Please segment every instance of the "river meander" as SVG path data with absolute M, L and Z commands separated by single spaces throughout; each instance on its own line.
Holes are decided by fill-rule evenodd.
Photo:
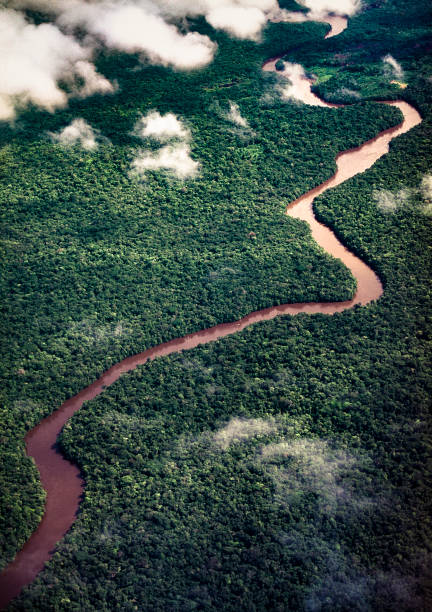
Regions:
M 285 304 L 250 313 L 240 320 L 215 326 L 164 343 L 121 361 L 109 369 L 96 381 L 75 396 L 69 399 L 57 410 L 28 433 L 25 439 L 27 455 L 33 458 L 40 474 L 41 483 L 46 492 L 45 511 L 41 523 L 15 558 L 0 575 L 0 608 L 6 606 L 21 590 L 24 586 L 32 581 L 51 557 L 57 543 L 70 528 L 75 519 L 84 490 L 84 483 L 77 467 L 63 458 L 56 448 L 56 440 L 63 426 L 81 406 L 101 393 L 123 374 L 150 360 L 199 346 L 235 333 L 254 323 L 269 320 L 280 315 L 295 315 L 299 313 L 322 313 L 330 315 L 352 308 L 357 304 L 365 305 L 379 298 L 383 292 L 382 284 L 373 270 L 344 246 L 330 229 L 316 220 L 313 211 L 313 200 L 319 195 L 372 166 L 376 160 L 388 152 L 390 141 L 421 122 L 420 114 L 404 101 L 384 102 L 398 107 L 404 118 L 400 125 L 385 131 L 354 149 L 340 153 L 336 158 L 337 170 L 334 176 L 302 196 L 288 206 L 286 214 L 307 222 L 317 243 L 328 253 L 342 260 L 356 278 L 357 290 L 352 300 L 340 302 L 320 302 Z M 309 104 L 337 109 L 316 97 L 311 91 L 311 82 L 297 75 L 297 91 L 302 91 L 302 102 Z M 345 20 L 339 18 L 328 35 L 335 35 L 344 29 Z M 262 67 L 266 70 L 274 70 L 277 58 L 269 61 Z

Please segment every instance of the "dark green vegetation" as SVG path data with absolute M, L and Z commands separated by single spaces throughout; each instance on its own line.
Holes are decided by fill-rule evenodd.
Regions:
M 328 110 L 326 123 L 333 133 L 332 139 L 322 128 L 323 113 L 282 104 L 263 109 L 258 103 L 264 91 L 275 89 L 273 76 L 262 75 L 260 65 L 265 58 L 299 40 L 312 41 L 323 34 L 324 27 L 300 26 L 292 30 L 275 25 L 273 38 L 261 47 L 220 37 L 220 54 L 206 71 L 186 75 L 154 67 L 136 73 L 137 59 L 115 55 L 100 58 L 101 71 L 119 81 L 121 90 L 117 96 L 77 103 L 67 111 L 54 115 L 32 112 L 20 117 L 16 132 L 5 133 L 1 167 L 4 232 L 3 314 L 4 318 L 3 387 L 6 408 L 8 458 L 4 462 L 7 487 L 2 533 L 12 534 L 5 541 L 5 558 L 10 558 L 36 525 L 42 504 L 28 498 L 20 483 L 9 483 L 19 463 L 25 475 L 32 467 L 22 456 L 21 439 L 25 430 L 112 364 L 159 342 L 224 321 L 236 319 L 251 311 L 277 303 L 346 298 L 354 291 L 353 279 L 341 263 L 326 256 L 310 240 L 307 227 L 284 217 L 284 205 L 333 172 L 335 152 L 361 142 L 399 119 L 398 112 L 384 107 L 357 106 L 338 115 Z M 142 187 L 127 176 L 138 142 L 130 133 L 139 115 L 153 109 L 174 111 L 189 122 L 193 135 L 193 154 L 202 164 L 202 178 L 184 184 L 155 173 Z M 78 115 L 83 117 L 113 142 L 92 153 L 53 146 L 45 133 L 60 129 Z M 256 135 L 239 132 L 221 116 L 231 100 L 238 100 Z M 22 524 L 22 506 L 39 509 L 32 520 Z
M 272 25 L 264 44 L 240 43 L 217 34 L 220 52 L 208 70 L 186 75 L 150 66 L 135 73 L 136 59 L 112 54 L 100 58 L 99 70 L 121 84 L 114 97 L 80 102 L 53 116 L 34 111 L 22 115 L 15 130 L 4 128 L 1 166 L 4 213 L 5 308 L 3 476 L 6 510 L 2 513 L 5 561 L 11 557 L 37 523 L 42 504 L 34 467 L 22 456 L 22 434 L 113 362 L 157 343 L 278 302 L 344 299 L 354 288 L 348 272 L 314 246 L 304 225 L 283 216 L 284 205 L 333 173 L 335 152 L 358 144 L 400 119 L 396 110 L 369 102 L 338 110 L 314 109 L 270 99 L 277 76 L 260 74 L 261 60 L 292 48 L 287 58 L 315 71 L 334 68 L 334 54 L 358 46 L 355 62 L 370 78 L 360 85 L 368 96 L 380 56 L 389 52 L 402 61 L 410 87 L 397 93 L 419 106 L 424 123 L 392 144 L 391 153 L 368 172 L 324 195 L 317 204 L 318 215 L 378 270 L 385 285 L 385 296 L 375 305 L 331 317 L 302 315 L 261 324 L 216 344 L 154 362 L 123 378 L 74 417 L 62 437 L 62 449 L 82 467 L 88 485 L 79 518 L 46 570 L 11 608 L 17 610 L 222 610 L 426 610 L 430 599 L 431 538 L 430 441 L 430 374 L 426 360 L 430 330 L 430 221 L 417 187 L 430 169 L 432 60 L 415 49 L 427 20 L 415 4 L 391 1 L 360 15 L 340 37 L 321 43 L 325 25 Z M 193 156 L 203 164 L 199 178 L 184 184 L 156 173 L 140 187 L 127 176 L 137 141 L 129 134 L 139 114 L 154 109 L 175 112 L 186 120 L 193 133 Z M 43 137 L 45 132 L 58 130 L 80 115 L 112 141 L 93 153 L 62 149 Z M 270 425 L 266 434 L 223 448 L 212 434 L 237 416 L 262 419 Z M 377 210 L 376 191 L 412 189 L 408 202 L 389 215 Z M 221 118 L 230 100 L 237 102 L 254 131 L 246 135 Z M 326 84 L 325 94 L 346 85 L 342 68 Z M 285 443 L 286 454 L 262 455 L 270 443 Z M 373 54 L 366 36 L 384 39 L 389 45 Z M 378 98 L 390 96 L 376 84 Z
M 370 8 L 351 20 L 348 29 L 338 36 L 326 41 L 318 41 L 312 46 L 294 49 L 290 55 L 290 61 L 299 61 L 317 77 L 316 93 L 329 101 L 344 103 L 356 102 L 360 99 L 398 99 L 401 95 L 401 90 L 397 82 L 417 84 L 426 79 L 430 71 L 431 38 L 430 31 L 430 8 L 427 2 L 403 2 L 403 0 L 393 0 L 389 2 L 383 1 L 374 4 L 382 4 L 380 8 Z M 404 72 L 399 76 L 383 59 L 390 54 L 398 62 Z M 418 100 L 411 97 L 409 89 L 403 97 L 408 100 Z

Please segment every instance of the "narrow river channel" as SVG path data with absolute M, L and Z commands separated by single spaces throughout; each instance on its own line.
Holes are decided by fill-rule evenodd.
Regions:
M 330 315 L 352 308 L 356 304 L 365 305 L 379 298 L 383 292 L 382 284 L 373 270 L 341 244 L 333 232 L 315 219 L 312 203 L 317 196 L 372 166 L 376 160 L 388 152 L 390 141 L 420 123 L 421 118 L 418 112 L 405 101 L 383 102 L 400 108 L 404 118 L 400 125 L 385 131 L 354 149 L 340 153 L 337 157 L 337 170 L 333 177 L 305 194 L 288 206 L 286 214 L 307 222 L 317 243 L 327 252 L 343 261 L 357 280 L 357 292 L 352 300 L 340 302 L 321 302 L 285 304 L 253 312 L 238 321 L 218 325 L 159 345 L 119 362 L 108 370 L 96 381 L 75 396 L 69 399 L 57 410 L 28 433 L 25 439 L 27 454 L 33 458 L 40 474 L 41 483 L 47 494 L 44 515 L 40 524 L 19 553 L 0 575 L 0 609 L 4 608 L 20 592 L 23 587 L 33 581 L 53 554 L 56 544 L 70 528 L 75 519 L 84 490 L 84 483 L 77 467 L 63 458 L 56 448 L 56 440 L 65 423 L 86 402 L 100 394 L 123 374 L 152 359 L 189 349 L 214 341 L 237 332 L 254 323 L 269 320 L 281 315 L 295 315 L 299 313 L 322 313 Z M 336 105 L 327 104 L 311 93 L 311 82 L 300 76 L 290 78 L 297 78 L 296 90 L 302 92 L 303 103 L 332 108 Z M 329 36 L 340 33 L 347 26 L 344 18 L 334 18 Z M 264 63 L 263 70 L 275 70 L 276 57 Z

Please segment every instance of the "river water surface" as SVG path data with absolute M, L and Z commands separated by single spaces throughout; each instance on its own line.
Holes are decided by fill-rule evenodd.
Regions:
M 70 528 L 75 519 L 84 489 L 84 484 L 77 467 L 63 458 L 56 448 L 56 440 L 63 426 L 81 406 L 101 393 L 123 374 L 152 359 L 190 349 L 219 339 L 237 332 L 254 323 L 269 320 L 280 315 L 295 315 L 299 313 L 322 313 L 330 315 L 352 308 L 356 304 L 365 305 L 379 298 L 383 291 L 380 280 L 371 268 L 342 245 L 331 230 L 316 220 L 313 213 L 312 202 L 319 195 L 372 166 L 376 160 L 387 153 L 390 141 L 420 123 L 421 118 L 418 112 L 405 101 L 386 102 L 399 108 L 404 118 L 400 125 L 385 131 L 357 148 L 339 154 L 337 158 L 337 171 L 333 177 L 290 204 L 286 211 L 288 215 L 306 221 L 310 227 L 314 238 L 325 251 L 342 260 L 357 280 L 357 290 L 353 299 L 348 301 L 285 304 L 254 312 L 237 321 L 218 325 L 157 346 L 119 362 L 108 370 L 96 381 L 75 396 L 67 400 L 60 408 L 29 432 L 25 439 L 27 454 L 33 458 L 40 473 L 41 483 L 47 494 L 44 515 L 40 524 L 19 553 L 0 575 L 0 608 L 5 607 L 21 590 L 25 585 L 33 581 L 53 552 L 57 543 Z M 304 93 L 303 103 L 334 108 L 311 93 L 311 82 L 301 76 L 291 77 L 297 79 L 295 86 Z M 329 32 L 330 36 L 343 30 L 342 17 Z M 269 61 L 263 66 L 264 70 L 273 70 L 277 58 Z

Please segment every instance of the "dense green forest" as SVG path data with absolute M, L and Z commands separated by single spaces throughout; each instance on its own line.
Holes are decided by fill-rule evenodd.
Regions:
M 386 293 L 376 304 L 335 315 L 284 317 L 254 326 L 214 344 L 146 364 L 121 379 L 71 419 L 61 437 L 62 451 L 82 468 L 87 487 L 78 518 L 42 574 L 9 606 L 13 610 L 427 610 L 432 604 L 430 378 L 430 211 L 432 59 L 431 12 L 422 1 L 372 2 L 338 38 L 322 40 L 328 26 L 316 23 L 268 25 L 262 43 L 234 40 L 196 19 L 193 27 L 219 43 L 216 59 L 205 69 L 186 73 L 140 64 L 138 57 L 105 51 L 98 57 L 98 70 L 120 86 L 113 96 L 72 101 L 68 108 L 51 114 L 32 107 L 20 115 L 14 126 L 0 125 L 0 171 L 2 210 L 2 423 L 1 500 L 2 565 L 9 561 L 36 527 L 44 506 L 35 466 L 23 453 L 23 434 L 116 361 L 166 340 L 282 302 L 343 300 L 353 295 L 356 283 L 345 267 L 317 247 L 304 223 L 284 216 L 285 205 L 334 173 L 336 152 L 355 146 L 401 120 L 399 112 L 372 99 L 404 98 L 420 110 L 424 122 L 392 143 L 390 152 L 370 170 L 318 198 L 316 214 L 380 274 Z M 132 131 L 138 118 L 151 110 L 176 113 L 192 131 L 192 155 L 201 165 L 198 177 L 181 182 L 162 172 L 150 172 L 142 182 L 128 172 L 140 141 Z M 317 77 L 316 91 L 330 101 L 356 102 L 341 109 L 313 108 L 279 98 L 280 75 L 262 73 L 262 61 L 282 53 Z M 97 151 L 61 147 L 48 137 L 81 116 L 99 132 Z M 388 53 L 401 62 L 407 89 L 394 85 L 382 59 Z M 230 103 L 237 103 L 250 128 L 240 128 L 225 119 Z M 394 204 L 389 210 L 380 205 L 383 194 Z

